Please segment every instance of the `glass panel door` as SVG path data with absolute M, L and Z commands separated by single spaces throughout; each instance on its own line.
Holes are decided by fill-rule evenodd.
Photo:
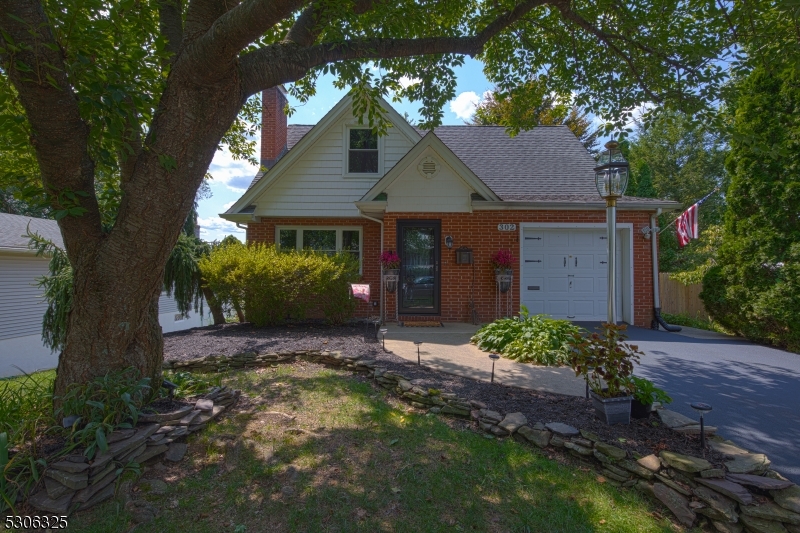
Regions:
M 440 256 L 440 225 L 439 221 L 399 221 L 398 226 L 398 248 L 401 260 L 399 293 L 399 312 L 407 314 L 439 314 L 440 288 L 439 270 Z

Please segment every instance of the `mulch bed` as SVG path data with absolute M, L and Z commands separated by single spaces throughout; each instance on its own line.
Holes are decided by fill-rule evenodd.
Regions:
M 701 455 L 714 464 L 721 464 L 724 458 L 710 450 L 700 453 L 699 437 L 682 435 L 662 426 L 655 415 L 648 419 L 632 420 L 629 426 L 609 426 L 596 418 L 590 401 L 584 398 L 534 391 L 464 378 L 420 367 L 396 355 L 382 351 L 380 342 L 364 341 L 364 326 L 327 326 L 315 323 L 300 323 L 277 327 L 256 328 L 248 324 L 232 324 L 193 329 L 164 334 L 164 356 L 166 360 L 183 360 L 212 355 L 232 355 L 243 351 L 272 352 L 299 350 L 329 350 L 366 357 L 380 361 L 382 365 L 409 378 L 422 380 L 421 386 L 459 394 L 464 397 L 485 402 L 491 409 L 502 413 L 521 412 L 527 417 L 530 426 L 536 423 L 561 422 L 591 431 L 605 441 L 630 451 L 645 455 L 658 452 L 664 449 L 695 456 Z

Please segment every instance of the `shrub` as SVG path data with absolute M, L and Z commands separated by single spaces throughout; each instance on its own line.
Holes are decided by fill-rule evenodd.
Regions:
M 526 307 L 522 305 L 520 316 L 496 320 L 478 330 L 470 341 L 483 350 L 496 352 L 508 358 L 521 362 L 528 362 L 551 366 L 567 364 L 570 352 L 570 342 L 575 334 L 579 334 L 582 330 L 567 320 L 550 319 L 547 315 L 530 315 Z
M 635 399 L 644 405 L 651 405 L 656 401 L 662 404 L 668 404 L 672 402 L 672 398 L 662 389 L 655 386 L 653 382 L 645 378 L 641 378 L 631 375 L 630 389 Z
M 584 376 L 593 392 L 599 396 L 609 398 L 617 397 L 631 392 L 634 386 L 631 380 L 634 362 L 639 362 L 639 356 L 643 354 L 636 345 L 631 345 L 626 342 L 627 337 L 624 332 L 628 326 L 603 323 L 598 329 L 601 333 L 596 332 L 587 337 L 576 333 L 573 337 L 570 364 L 577 375 Z
M 329 323 L 342 323 L 352 316 L 356 304 L 349 294 L 349 284 L 358 280 L 358 262 L 352 255 L 344 253 L 330 256 L 309 251 L 280 251 L 273 245 L 256 244 L 251 246 L 232 245 L 215 249 L 210 256 L 199 261 L 203 277 L 215 295 L 225 302 L 242 301 L 247 320 L 259 326 L 280 324 L 288 318 L 305 319 L 311 310 L 318 310 Z

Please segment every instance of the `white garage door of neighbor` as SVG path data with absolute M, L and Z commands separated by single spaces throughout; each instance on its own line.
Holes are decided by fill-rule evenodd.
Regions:
M 522 247 L 522 304 L 526 306 L 531 314 L 547 314 L 555 318 L 565 318 L 578 321 L 607 320 L 607 235 L 605 229 L 554 229 L 524 228 Z M 621 239 L 618 233 L 617 242 L 617 319 L 623 314 L 619 306 L 621 299 Z

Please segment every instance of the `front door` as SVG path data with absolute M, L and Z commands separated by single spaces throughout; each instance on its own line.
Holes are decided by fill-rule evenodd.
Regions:
M 436 315 L 440 314 L 440 233 L 441 223 L 437 220 L 398 221 L 397 246 L 401 260 L 399 287 L 399 312 L 403 314 L 418 315 L 427 314 Z

